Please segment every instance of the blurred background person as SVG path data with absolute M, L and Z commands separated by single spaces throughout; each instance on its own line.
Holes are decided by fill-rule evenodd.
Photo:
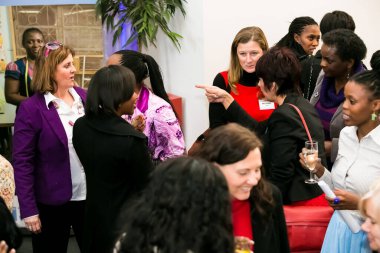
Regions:
M 299 162 L 298 154 L 303 148 L 308 137 L 300 116 L 295 109 L 287 104 L 291 103 L 299 108 L 309 128 L 312 139 L 318 142 L 318 154 L 325 165 L 325 156 L 323 144 L 324 138 L 322 125 L 315 109 L 301 94 L 299 85 L 300 75 L 300 64 L 295 54 L 289 49 L 285 47 L 274 47 L 262 56 L 256 64 L 256 71 L 259 78 L 259 86 L 266 100 L 279 104 L 267 121 L 259 122 L 248 115 L 236 102 L 231 95 L 221 89 L 214 86 L 196 86 L 205 89 L 208 100 L 212 103 L 222 103 L 227 113 L 229 121 L 238 123 L 249 128 L 257 133 L 262 139 L 264 143 L 263 154 L 263 165 L 267 178 L 279 188 L 282 194 L 284 204 L 301 205 L 318 205 L 327 206 L 322 190 L 316 185 L 309 185 L 304 182 L 309 177 L 309 173 L 305 171 Z
M 10 249 L 17 249 L 21 246 L 22 240 L 22 234 L 19 228 L 18 228 L 8 207 L 3 199 L 0 194 L 0 242 L 4 241 Z M 7 252 L 6 250 L 5 253 Z
M 120 239 L 117 244 L 114 252 L 132 253 L 161 252 L 165 253 L 174 252 L 215 253 L 225 252 L 234 253 L 234 239 L 232 231 L 230 201 L 227 183 L 222 173 L 213 165 L 199 158 L 185 157 L 170 159 L 162 163 L 152 172 L 150 181 L 140 198 L 128 206 L 120 222 L 125 225 Z
M 136 83 L 134 75 L 130 70 L 122 66 L 111 65 L 97 71 L 90 81 L 88 90 L 84 116 L 76 121 L 73 131 L 73 145 L 84 168 L 86 175 L 87 191 L 84 236 L 82 253 L 107 253 L 112 251 L 117 235 L 116 230 L 117 224 L 116 220 L 123 204 L 144 187 L 153 166 L 150 157 L 146 144 L 146 136 L 132 127 L 129 123 L 122 119 L 120 115 L 132 115 L 136 105 L 137 95 L 134 91 Z
M 33 91 L 31 85 L 32 78 L 35 71 L 35 61 L 39 51 L 44 45 L 44 37 L 42 31 L 37 28 L 33 27 L 27 29 L 23 32 L 22 39 L 22 45 L 26 52 L 26 56 L 13 62 L 11 62 L 7 65 L 5 73 L 5 85 L 4 90 L 6 101 L 11 104 L 15 105 L 18 107 L 20 103 L 28 97 L 33 96 Z
M 262 143 L 255 134 L 246 128 L 234 123 L 231 123 L 215 129 L 211 132 L 204 144 L 195 155 L 205 159 L 216 165 L 224 175 L 227 181 L 232 209 L 232 218 L 234 234 L 235 237 L 245 237 L 254 241 L 253 250 L 256 253 L 266 252 L 281 253 L 289 252 L 289 247 L 281 194 L 278 188 L 266 181 L 262 166 L 261 153 Z
M 73 59 L 74 53 L 73 49 L 58 42 L 54 41 L 48 43 L 41 49 L 37 58 L 33 80 L 34 95 L 21 103 L 15 120 L 13 146 L 13 163 L 15 175 L 16 191 L 19 200 L 21 217 L 24 221 L 27 229 L 32 232 L 33 252 L 66 252 L 71 228 L 73 228 L 79 247 L 81 248 L 86 192 L 85 173 L 72 144 L 72 130 L 75 120 L 84 115 L 85 91 L 74 85 L 74 76 L 76 71 Z
M 352 31 L 347 29 L 335 29 L 323 35 L 323 44 L 321 50 L 322 59 L 321 66 L 323 70 L 323 74 L 319 76 L 316 86 L 310 101 L 315 107 L 321 120 L 325 135 L 325 140 L 324 144 L 328 163 L 328 167 L 330 170 L 337 154 L 339 134 L 343 127 L 345 126 L 342 115 L 342 105 L 344 101 L 344 88 L 347 82 L 352 75 L 364 71 L 365 67 L 362 62 L 366 55 L 367 49 L 361 38 Z
M 321 51 L 318 49 L 314 57 L 310 57 L 305 61 L 302 62 L 302 70 L 301 79 L 305 80 L 303 88 L 303 93 L 305 98 L 309 100 L 311 97 L 315 88 L 318 76 L 323 73 L 320 66 L 322 59 Z M 319 26 L 322 36 L 328 32 L 339 28 L 348 29 L 354 31 L 356 27 L 353 18 L 347 13 L 343 11 L 336 10 L 336 11 L 326 13 L 321 20 Z
M 163 80 L 159 67 L 154 58 L 149 55 L 130 50 L 122 50 L 112 54 L 108 60 L 108 65 L 114 64 L 124 66 L 132 70 L 135 76 L 137 85 L 136 90 L 138 97 L 135 110 L 133 115 L 128 115 L 122 116 L 128 121 L 134 125 L 148 137 L 148 147 L 154 163 L 156 164 L 166 159 L 182 155 L 186 152 L 183 133 L 177 116 L 169 99 L 164 87 Z M 149 77 L 151 89 L 143 81 Z
M 241 29 L 236 35 L 231 46 L 229 70 L 218 73 L 213 81 L 213 85 L 227 91 L 250 116 L 259 121 L 266 120 L 275 108 L 274 103 L 262 100 L 259 96 L 261 90 L 257 85 L 259 80 L 256 74 L 256 64 L 258 60 L 268 49 L 268 43 L 263 31 L 258 27 L 252 26 Z M 226 112 L 225 108 L 220 103 L 210 103 L 209 108 L 209 114 L 210 128 L 214 128 L 227 123 Z
M 378 118 L 380 113 L 380 51 L 376 51 L 371 59 L 371 66 L 374 70 L 359 73 L 351 77 L 344 88 L 344 94 L 345 98 L 342 107 L 342 115 L 345 126 L 340 133 L 338 154 L 330 173 L 324 166 L 317 164 L 316 169 L 316 175 L 327 183 L 337 196 L 338 201 L 327 197 L 330 206 L 337 210 L 349 210 L 348 215 L 358 224 L 363 223 L 358 212 L 358 205 L 360 197 L 367 193 L 371 184 L 380 177 L 380 122 Z M 321 253 L 322 252 L 370 252 L 366 232 L 359 230 L 353 232 L 350 228 L 338 213 L 334 212 L 327 229 Z M 322 56 L 325 52 L 322 48 Z
M 374 252 L 380 252 L 380 180 L 377 180 L 374 185 L 369 192 L 362 197 L 359 203 L 359 209 L 361 213 L 365 218 L 365 222 L 363 223 L 361 227 L 367 234 L 368 239 L 370 247 Z

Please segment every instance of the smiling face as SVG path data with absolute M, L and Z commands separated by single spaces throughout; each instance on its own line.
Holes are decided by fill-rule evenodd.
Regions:
M 34 60 L 37 56 L 40 49 L 44 46 L 44 42 L 42 34 L 41 34 L 37 32 L 31 32 L 27 34 L 25 38 L 25 41 L 23 41 L 23 47 L 25 48 L 27 56 L 29 59 Z
M 75 82 L 74 83 L 74 78 L 76 70 L 74 63 L 72 54 L 69 54 L 67 58 L 57 65 L 55 73 L 54 80 L 56 81 L 58 89 L 59 88 L 69 88 L 74 86 Z
M 320 38 L 320 30 L 318 25 L 306 25 L 300 35 L 296 34 L 294 34 L 294 39 L 297 43 L 301 45 L 305 52 L 309 55 L 313 54 L 314 50 L 318 47 Z
M 240 65 L 245 72 L 251 73 L 255 72 L 256 63 L 263 54 L 263 51 L 259 44 L 255 41 L 250 40 L 252 41 L 250 41 L 246 43 L 239 43 L 237 47 L 237 54 Z
M 362 229 L 367 233 L 369 243 L 372 250 L 380 250 L 380 225 L 379 223 L 380 221 L 375 218 L 380 216 L 379 215 L 376 211 L 374 203 L 372 198 L 369 198 L 366 202 L 365 207 L 366 211 L 366 215 L 367 217 L 365 221 L 362 225 Z
M 262 167 L 261 154 L 259 148 L 257 148 L 251 151 L 250 151 L 246 158 L 238 162 L 232 164 L 222 165 L 217 164 L 220 169 L 224 175 L 226 179 L 228 184 L 229 192 L 232 198 L 239 200 L 246 200 L 249 198 L 252 188 L 257 185 L 261 177 L 261 165 Z
M 345 125 L 350 126 L 355 126 L 362 127 L 368 125 L 372 123 L 371 118 L 371 114 L 378 109 L 379 100 L 371 100 L 371 94 L 363 86 L 356 83 L 350 80 L 345 86 L 344 91 L 345 96 L 345 100 L 343 103 L 343 118 Z

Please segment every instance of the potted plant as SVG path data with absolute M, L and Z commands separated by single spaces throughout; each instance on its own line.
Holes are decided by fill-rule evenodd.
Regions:
M 142 46 L 148 47 L 148 42 L 156 47 L 156 36 L 159 29 L 161 29 L 164 33 L 172 42 L 179 51 L 180 47 L 180 39 L 183 37 L 179 34 L 174 32 L 170 29 L 168 24 L 170 20 L 174 15 L 177 9 L 179 9 L 184 17 L 186 13 L 184 7 L 185 0 L 97 0 L 96 6 L 97 12 L 101 17 L 103 24 L 106 24 L 107 29 L 114 31 L 113 40 L 114 45 L 121 35 L 123 28 L 122 24 L 129 22 L 133 30 L 132 35 L 127 41 L 128 44 L 137 39 L 140 50 Z

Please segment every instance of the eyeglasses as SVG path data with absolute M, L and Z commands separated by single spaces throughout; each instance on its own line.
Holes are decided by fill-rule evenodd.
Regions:
M 52 42 L 47 42 L 45 45 L 45 50 L 44 54 L 45 58 L 49 56 L 50 51 L 53 51 L 61 47 L 63 44 L 57 41 L 50 41 Z

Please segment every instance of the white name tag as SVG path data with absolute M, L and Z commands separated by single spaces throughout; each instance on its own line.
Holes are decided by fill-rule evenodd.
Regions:
M 267 101 L 263 100 L 259 100 L 259 106 L 260 110 L 266 110 L 275 109 L 275 106 L 274 102 Z

